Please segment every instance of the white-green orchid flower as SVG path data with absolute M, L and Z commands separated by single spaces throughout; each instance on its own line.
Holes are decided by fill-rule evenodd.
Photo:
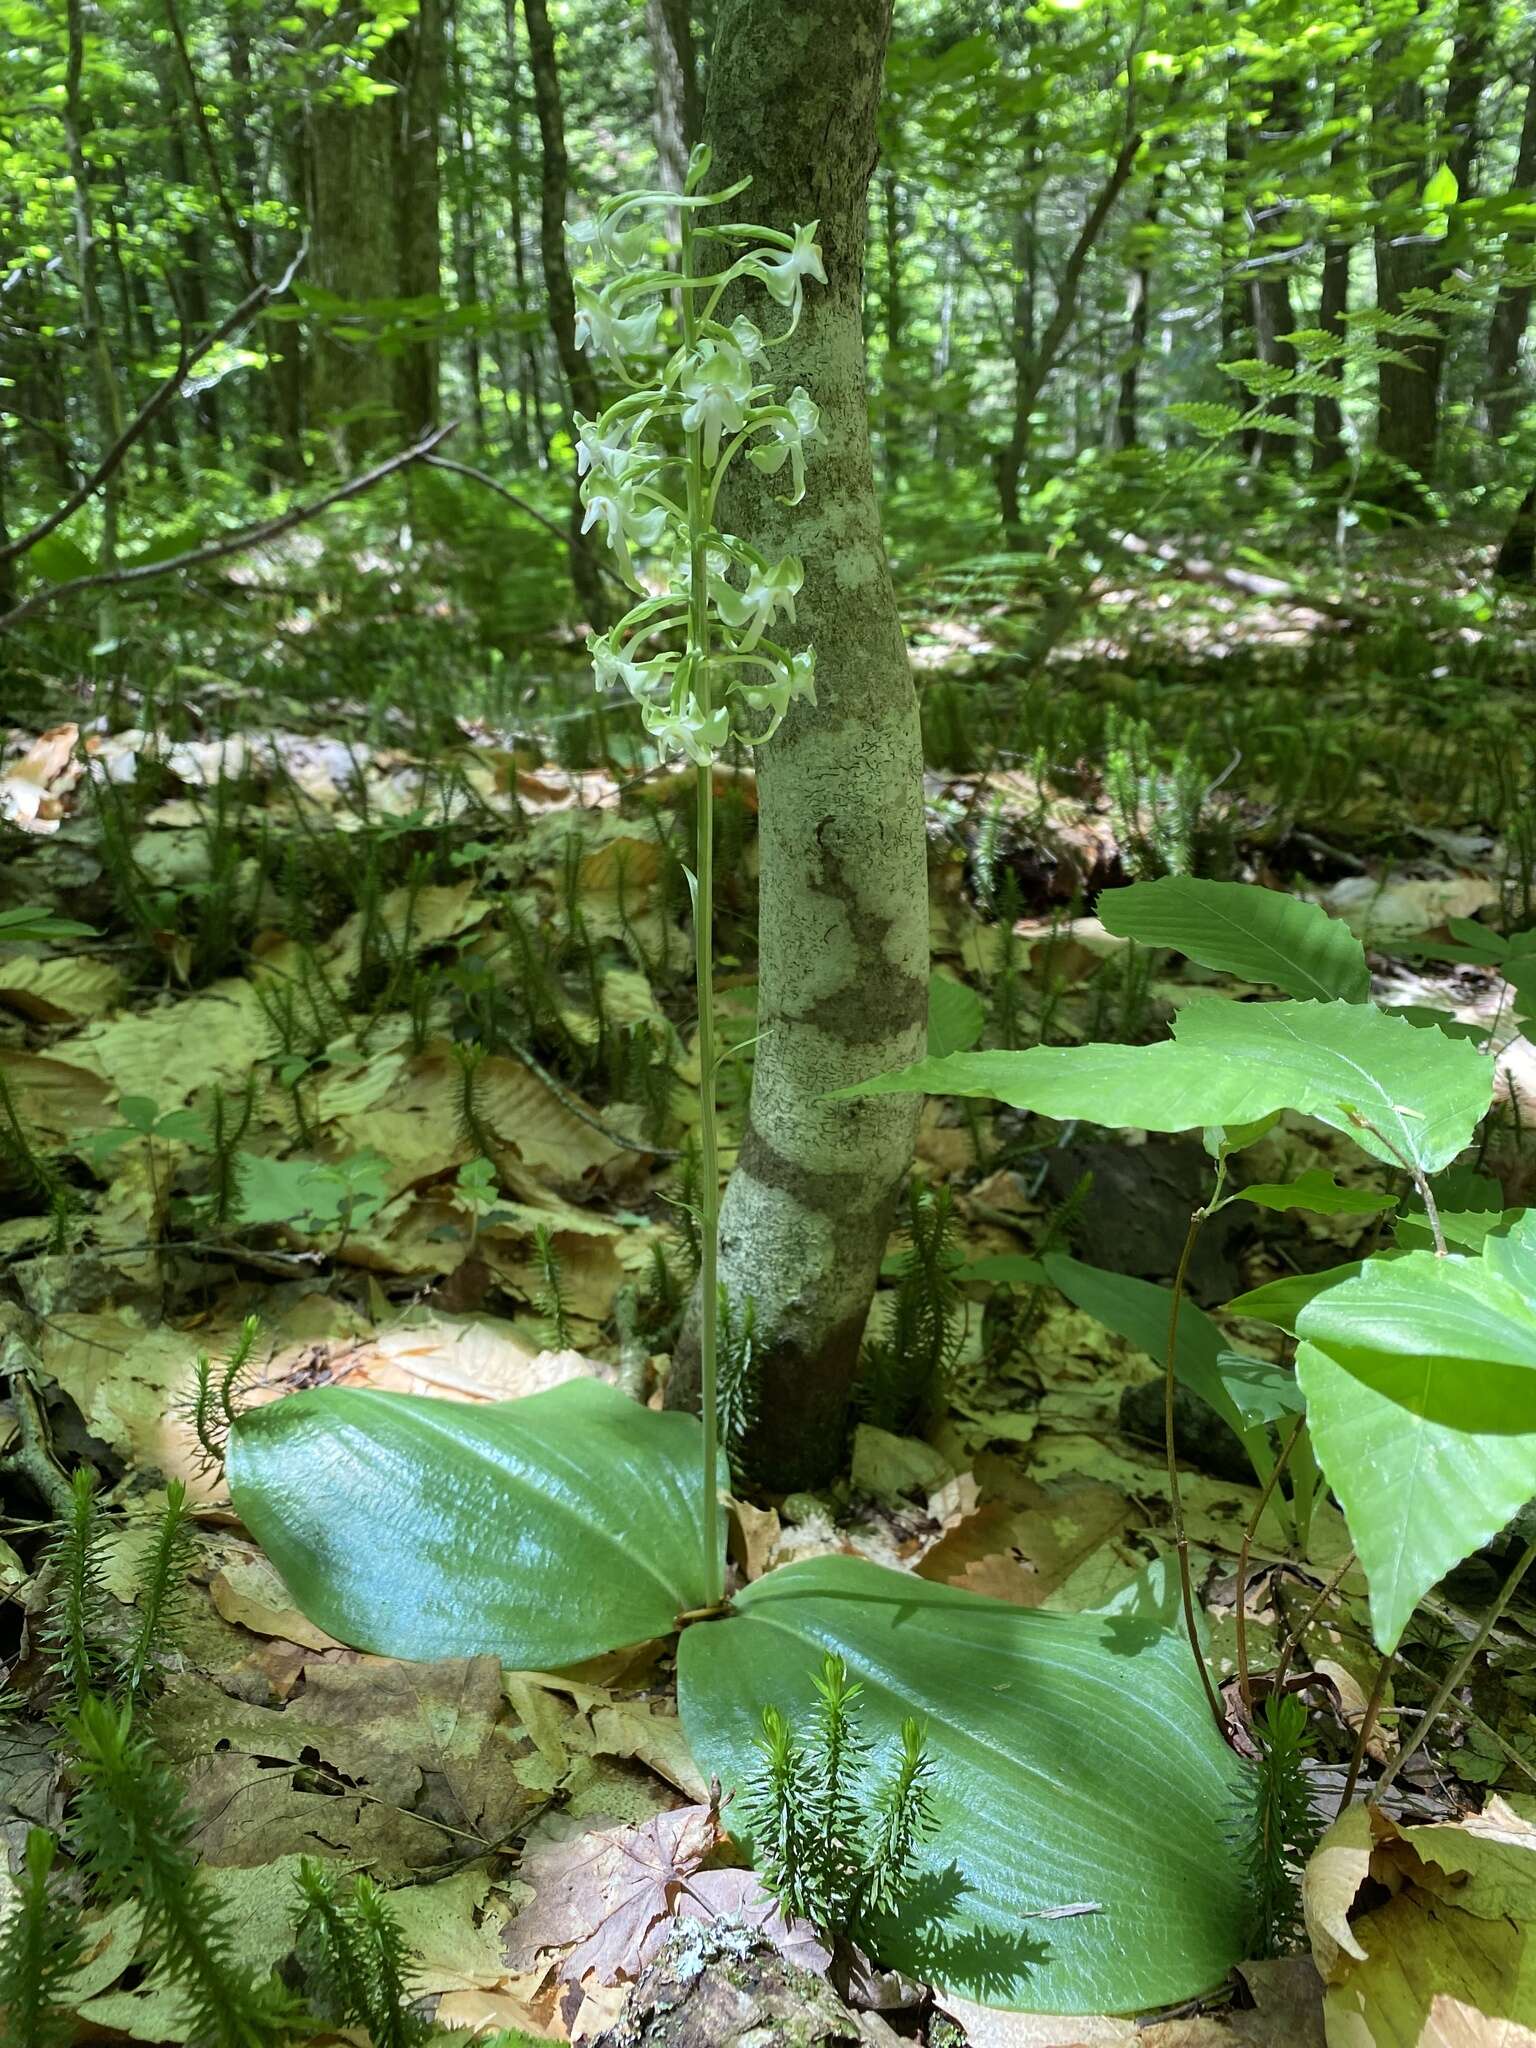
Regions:
M 576 454 L 578 477 L 592 472 L 614 483 L 622 483 L 641 472 L 648 471 L 663 459 L 663 451 L 644 444 L 639 438 L 650 418 L 650 413 L 641 413 L 609 436 L 603 434 L 601 421 L 589 421 L 579 414 L 574 415 L 577 437 Z
M 742 260 L 741 269 L 761 281 L 775 302 L 789 310 L 792 326 L 800 317 L 804 279 L 808 277 L 825 284 L 827 280 L 819 248 L 814 239 L 820 222 L 814 221 L 805 226 L 795 224 L 791 249 L 773 254 L 755 254 Z
M 817 702 L 815 684 L 815 652 L 812 647 L 796 651 L 790 658 L 789 667 L 790 692 L 792 700 L 803 700 L 813 705 Z
M 697 765 L 707 766 L 730 738 L 730 715 L 723 703 L 706 714 L 691 691 L 676 706 L 642 705 L 642 720 L 648 732 L 661 743 L 664 751 L 681 752 Z
M 620 685 L 643 706 L 669 700 L 672 674 L 680 658 L 673 654 L 662 654 L 645 661 L 632 660 L 615 646 L 611 637 L 594 635 L 586 644 L 593 661 L 595 679 L 599 688 L 605 689 Z
M 730 333 L 738 349 L 749 363 L 766 359 L 766 347 L 762 333 L 755 323 L 744 315 L 740 315 L 731 322 Z
M 641 218 L 627 227 L 619 226 L 620 215 L 599 213 L 595 218 L 565 224 L 565 235 L 568 247 L 577 260 L 592 259 L 622 271 L 630 271 L 642 266 L 647 259 L 655 229 Z
M 577 346 L 606 353 L 622 370 L 626 356 L 649 354 L 656 347 L 661 313 L 660 301 L 653 300 L 631 315 L 618 313 L 606 295 L 577 282 L 575 286 L 575 338 Z
M 744 424 L 753 389 L 752 373 L 747 359 L 734 341 L 704 336 L 684 360 L 677 386 L 686 402 L 681 418 L 685 431 L 703 431 L 703 460 L 712 467 L 718 459 L 722 432 L 738 432 Z
M 795 617 L 795 597 L 803 585 L 803 563 L 790 555 L 773 565 L 751 565 L 744 591 L 727 584 L 715 593 L 716 603 L 724 622 L 745 635 L 738 644 L 743 652 L 752 649 L 774 617 L 782 616 L 792 622 Z
M 667 509 L 659 505 L 641 507 L 623 485 L 611 483 L 593 471 L 583 483 L 582 496 L 587 511 L 580 530 L 584 534 L 600 524 L 626 584 L 636 590 L 642 589 L 631 560 L 630 545 L 652 550 L 662 538 L 668 522 Z
M 748 450 L 749 459 L 763 473 L 774 476 L 781 471 L 787 458 L 790 462 L 792 487 L 788 503 L 799 503 L 805 494 L 805 444 L 811 440 L 823 438 L 819 409 L 802 386 L 797 386 L 782 409 L 763 422 L 772 438 L 755 444 Z

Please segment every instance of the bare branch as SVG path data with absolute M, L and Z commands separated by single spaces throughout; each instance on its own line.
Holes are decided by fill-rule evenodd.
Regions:
M 423 458 L 425 466 L 462 476 L 475 481 L 500 496 L 544 528 L 565 548 L 571 545 L 569 534 L 563 531 L 551 520 L 486 472 L 456 460 L 432 455 Z M 622 578 L 600 558 L 598 567 L 622 587 Z
M 136 564 L 77 577 L 38 591 L 0 617 L 0 632 L 15 626 L 62 599 L 107 586 L 118 588 L 179 572 L 259 546 L 309 522 L 336 505 L 360 495 L 408 465 L 426 459 L 456 429 L 458 422 L 449 422 L 366 472 L 353 476 L 323 496 L 292 508 L 278 517 L 160 561 Z
M 189 347 L 183 334 L 176 368 L 154 391 L 104 455 L 98 465 L 56 509 L 23 534 L 0 545 L 0 564 L 29 551 L 54 531 L 94 495 L 113 474 L 147 429 L 175 398 L 192 368 L 217 346 L 247 325 L 268 302 L 285 294 L 307 253 L 302 246 L 279 280 L 275 284 L 259 283 L 227 316 L 198 343 Z

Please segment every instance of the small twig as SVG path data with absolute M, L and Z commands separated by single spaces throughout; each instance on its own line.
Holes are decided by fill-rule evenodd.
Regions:
M 1194 1248 L 1207 1213 L 1203 1207 L 1193 1210 L 1175 1276 L 1170 1310 L 1164 1390 L 1164 1428 L 1166 1460 L 1170 1494 L 1170 1510 L 1180 1582 L 1182 1606 L 1186 1630 L 1205 1693 L 1218 1728 L 1225 1727 L 1220 1701 L 1206 1664 L 1195 1612 L 1188 1541 L 1183 1515 L 1175 1434 L 1176 1352 L 1183 1293 Z
M 72 1497 L 70 1480 L 54 1454 L 46 1418 L 38 1393 L 25 1372 L 19 1371 L 11 1377 L 11 1392 L 16 1411 L 20 1447 L 3 1461 L 7 1467 L 19 1471 L 28 1478 L 47 1502 L 55 1517 L 63 1516 Z
M 1245 1711 L 1251 1714 L 1252 1706 L 1249 1675 L 1247 1621 L 1245 1604 L 1250 1551 L 1257 1529 L 1305 1423 L 1305 1414 L 1299 1414 L 1269 1473 L 1254 1509 L 1245 1527 L 1240 1546 L 1237 1569 L 1236 1616 L 1236 1653 L 1239 1694 Z
M 1293 1652 L 1304 1644 L 1305 1637 L 1326 1601 L 1336 1592 L 1344 1577 L 1356 1561 L 1356 1552 L 1350 1550 L 1331 1578 L 1325 1582 L 1298 1622 L 1294 1626 L 1288 1625 L 1276 1672 L 1276 1688 L 1283 1684 Z
M 425 466 L 466 477 L 498 495 L 545 529 L 564 547 L 570 547 L 570 536 L 537 509 L 486 472 L 469 464 L 453 459 L 431 455 L 423 458 Z M 598 558 L 598 567 L 622 588 L 622 580 L 606 561 Z
M 1531 1564 L 1536 1561 L 1536 1540 L 1524 1549 L 1473 1637 L 1465 1646 L 1443 1679 L 1411 1740 L 1399 1750 L 1371 1795 L 1371 1803 L 1379 1803 L 1405 1764 L 1416 1754 L 1453 1693 L 1484 1646 L 1513 1598 Z
M 1395 1662 L 1394 1653 L 1386 1653 L 1381 1658 L 1373 1688 L 1364 1710 L 1340 1803 L 1341 1812 L 1349 1805 L 1361 1771 L 1368 1741 L 1380 1712 L 1390 1674 Z
M 407 465 L 424 460 L 457 427 L 457 421 L 441 427 L 367 471 L 357 474 L 318 498 L 296 506 L 278 517 L 166 559 L 91 573 L 43 588 L 0 617 L 0 631 L 14 626 L 64 598 L 108 586 L 117 588 L 176 573 L 264 544 L 308 522 L 338 504 L 362 494 Z

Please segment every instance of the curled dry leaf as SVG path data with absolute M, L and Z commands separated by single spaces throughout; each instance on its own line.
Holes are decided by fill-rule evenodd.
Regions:
M 1536 1828 L 1497 1798 L 1482 1815 L 1458 1822 L 1408 1828 L 1365 1806 L 1351 1807 L 1327 1833 L 1308 1869 L 1304 1892 L 1308 1930 L 1326 1984 L 1324 2011 L 1328 2048 L 1536 2048 Z

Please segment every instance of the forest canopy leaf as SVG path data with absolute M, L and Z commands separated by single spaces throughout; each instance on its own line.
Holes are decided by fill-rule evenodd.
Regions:
M 231 1432 L 227 1472 L 235 1508 L 310 1620 L 353 1648 L 417 1660 L 490 1653 L 515 1669 L 556 1667 L 670 1631 L 680 1611 L 703 1604 L 698 1425 L 691 1416 L 652 1413 L 605 1385 L 581 1378 L 524 1399 L 480 1406 L 358 1389 L 318 1388 L 244 1414 Z
M 1102 892 L 1097 905 L 1099 918 L 1110 933 L 1181 952 L 1202 966 L 1238 975 L 1244 980 L 1277 986 L 1291 997 L 1365 1003 L 1370 995 L 1370 977 L 1364 949 L 1349 927 L 1313 903 L 1254 885 L 1171 876 Z
M 818 1557 L 774 1571 L 737 1596 L 733 1617 L 687 1628 L 679 1652 L 680 1709 L 697 1762 L 730 1789 L 753 1776 L 764 1707 L 772 1703 L 794 1723 L 826 1651 L 839 1654 L 862 1689 L 862 1727 L 883 1763 L 911 1714 L 923 1722 L 938 1830 L 921 1852 L 919 1878 L 899 1918 L 881 1928 L 881 1961 L 955 1992 L 1016 2009 L 1076 2013 L 1134 2009 L 1183 1999 L 1216 1981 L 1240 1952 L 1245 1914 L 1230 1815 L 1241 1768 L 1216 1733 L 1187 1646 L 1151 1595 L 1122 1613 L 1060 1615 L 1025 1609 L 848 1557 Z M 1029 1917 L 1081 1901 L 1096 1908 L 1068 1919 Z
M 1298 1314 L 1298 1370 L 1318 1462 L 1341 1503 L 1369 1585 L 1374 1631 L 1383 1650 L 1395 1648 L 1417 1603 L 1445 1574 L 1491 1537 L 1536 1493 L 1536 1302 L 1498 1269 L 1498 1260 L 1411 1252 L 1390 1261 L 1367 1261 L 1358 1274 L 1319 1295 Z

